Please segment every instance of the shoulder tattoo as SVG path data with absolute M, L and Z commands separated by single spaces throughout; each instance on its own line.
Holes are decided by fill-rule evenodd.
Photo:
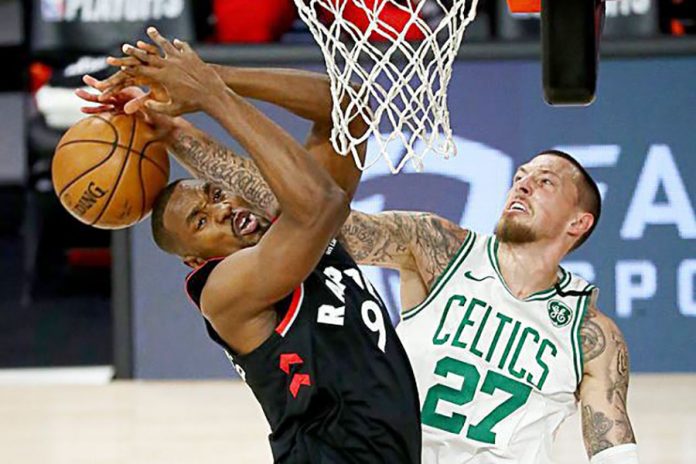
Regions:
M 606 348 L 606 339 L 602 328 L 593 320 L 597 315 L 596 309 L 589 307 L 582 322 L 580 332 L 584 362 L 588 362 L 594 359 L 603 353 Z
M 428 215 L 421 218 L 415 229 L 416 241 L 416 258 L 426 285 L 430 290 L 434 283 L 435 279 L 441 275 L 457 252 L 468 232 L 456 224 L 433 215 Z

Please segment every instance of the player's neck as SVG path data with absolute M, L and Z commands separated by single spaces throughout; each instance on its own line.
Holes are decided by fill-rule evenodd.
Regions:
M 501 243 L 497 252 L 501 273 L 507 286 L 516 297 L 522 299 L 534 293 L 548 289 L 557 283 L 557 270 L 563 255 L 562 251 L 557 249 L 552 244 L 539 242 L 521 244 Z

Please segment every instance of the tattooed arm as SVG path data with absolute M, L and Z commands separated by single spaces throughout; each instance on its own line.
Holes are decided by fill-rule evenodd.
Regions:
M 423 301 L 434 281 L 444 270 L 466 236 L 467 231 L 452 223 L 433 214 L 408 212 L 386 212 L 372 215 L 353 210 L 341 229 L 341 241 L 358 263 L 396 269 L 400 271 L 402 308 L 408 309 Z M 263 209 L 273 216 L 277 216 L 278 204 L 275 197 L 262 177 L 253 161 L 242 157 L 217 142 L 184 120 L 177 121 L 177 127 L 166 139 L 171 154 L 195 177 L 205 179 L 245 198 L 250 204 Z
M 583 437 L 588 455 L 591 458 L 600 452 L 619 445 L 635 443 L 635 439 L 627 411 L 627 394 L 629 379 L 629 363 L 628 352 L 623 336 L 614 322 L 608 317 L 597 310 L 594 306 L 590 305 L 581 328 L 584 362 L 583 378 L 578 391 L 581 404 Z
M 444 270 L 460 246 L 468 231 L 447 220 L 430 213 L 389 211 L 377 214 L 369 214 L 353 211 L 341 230 L 342 241 L 358 263 L 396 269 L 401 271 L 402 289 L 402 307 L 407 309 L 422 301 L 436 279 Z
M 221 187 L 226 190 L 242 197 L 251 204 L 267 212 L 272 216 L 276 216 L 278 211 L 278 202 L 261 175 L 253 161 L 237 154 L 181 118 L 175 118 L 175 127 L 165 139 L 168 150 L 186 170 L 190 172 L 194 177 L 207 180 Z

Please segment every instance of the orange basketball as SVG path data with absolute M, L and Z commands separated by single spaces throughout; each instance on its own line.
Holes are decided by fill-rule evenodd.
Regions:
M 168 182 L 169 172 L 169 162 L 164 143 L 155 140 L 154 129 L 139 116 L 122 114 L 111 115 L 106 114 L 87 117 L 79 121 L 64 134 L 56 149 L 52 163 L 52 180 L 55 191 L 64 207 L 81 222 L 98 228 L 117 229 L 131 226 L 144 218 L 150 213 L 155 198 Z

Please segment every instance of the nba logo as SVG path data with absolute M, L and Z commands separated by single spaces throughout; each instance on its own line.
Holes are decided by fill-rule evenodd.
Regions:
M 41 0 L 41 11 L 42 19 L 47 22 L 58 22 L 63 20 L 65 13 L 65 0 Z

